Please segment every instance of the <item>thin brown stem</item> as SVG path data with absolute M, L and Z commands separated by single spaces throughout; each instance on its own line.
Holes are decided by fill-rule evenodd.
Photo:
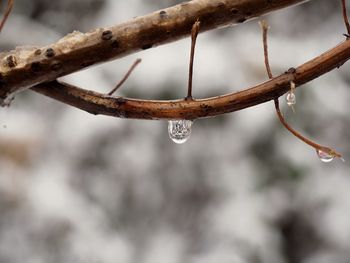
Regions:
M 11 12 L 13 5 L 13 0 L 8 0 L 7 6 L 4 14 L 2 19 L 0 23 L 0 32 L 1 32 Z
M 305 137 L 291 127 L 286 121 L 283 116 L 283 115 L 280 110 L 278 97 L 274 100 L 276 112 L 280 121 L 288 131 L 289 131 L 295 136 L 301 140 L 305 143 L 309 145 L 317 150 L 320 150 L 332 156 L 340 158 L 343 156 L 337 152 L 333 149 L 326 146 L 321 145 L 316 143 Z
M 124 83 L 129 77 L 133 71 L 136 67 L 142 60 L 138 58 L 132 65 L 128 71 L 122 79 L 116 86 L 116 87 L 109 92 L 108 95 L 112 96 L 114 92 L 115 93 Z
M 273 75 L 270 67 L 269 60 L 268 50 L 267 37 L 267 33 L 269 28 L 268 24 L 266 20 L 262 20 L 261 22 L 260 20 L 261 29 L 262 27 L 263 39 L 264 57 L 265 65 L 267 72 L 269 78 L 272 79 L 273 77 Z
M 347 30 L 347 36 L 349 39 L 350 35 L 350 25 L 349 20 L 347 15 L 346 0 L 342 0 L 341 3 L 342 1 L 342 10 L 344 22 Z
M 316 150 L 319 150 L 324 152 L 332 156 L 340 158 L 342 157 L 341 154 L 340 154 L 333 149 L 329 148 L 329 147 L 318 144 L 307 138 L 302 135 L 294 129 L 287 123 L 282 114 L 279 105 L 279 101 L 278 97 L 274 99 L 275 109 L 278 117 L 283 126 L 295 136 L 305 143 L 312 147 Z M 270 79 L 274 78 L 273 77 L 270 66 L 268 54 L 267 33 L 269 27 L 266 21 L 265 20 L 260 22 L 262 28 L 263 36 L 264 55 L 265 61 L 265 65 L 267 73 Z M 288 92 L 294 92 L 296 86 L 294 81 L 290 81 L 290 91 Z
M 196 42 L 200 27 L 200 22 L 201 21 L 197 20 L 192 27 L 191 34 L 191 51 L 190 55 L 189 72 L 188 86 L 187 99 L 192 99 L 192 91 L 193 73 L 193 67 L 195 50 Z

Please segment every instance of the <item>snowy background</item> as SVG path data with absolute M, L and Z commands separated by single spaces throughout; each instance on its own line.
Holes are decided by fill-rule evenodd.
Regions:
M 195 122 L 190 140 L 183 145 L 176 145 L 168 138 L 166 122 L 125 120 L 89 114 L 27 90 L 17 96 L 11 108 L 0 108 L 0 263 L 178 263 L 182 262 L 197 263 L 307 263 L 350 262 L 350 163 L 337 160 L 328 164 L 320 163 L 315 151 L 289 134 L 277 120 L 272 102 L 220 117 Z M 87 31 L 93 28 L 111 25 L 181 2 L 173 0 L 124 1 L 106 0 L 15 0 L 14 10 L 0 38 L 0 50 L 9 50 L 20 45 L 48 45 L 74 30 Z M 256 19 L 235 27 L 216 30 L 199 35 L 197 47 L 194 83 L 194 97 L 201 98 L 240 90 L 266 80 L 260 28 Z M 117 83 L 135 59 L 139 57 L 144 60 L 119 92 L 124 96 L 160 99 L 184 98 L 186 91 L 190 39 L 180 41 L 136 54 L 68 76 L 66 81 L 88 89 L 107 92 Z M 305 4 L 278 11 L 265 17 L 270 23 L 269 42 L 271 65 L 275 75 L 315 57 L 343 40 L 344 29 L 339 0 L 314 0 Z M 335 148 L 350 159 L 349 63 L 340 68 L 296 90 L 297 102 L 295 115 L 281 100 L 286 118 L 295 128 L 316 141 Z

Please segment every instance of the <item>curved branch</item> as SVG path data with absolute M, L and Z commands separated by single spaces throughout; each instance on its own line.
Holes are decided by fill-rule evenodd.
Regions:
M 226 113 L 236 111 L 275 99 L 282 95 L 289 90 L 290 81 L 294 81 L 299 86 L 316 78 L 344 64 L 350 57 L 350 40 L 346 40 L 318 57 L 296 68 L 292 68 L 285 73 L 257 86 L 238 92 L 216 97 L 198 100 L 155 101 L 130 99 L 119 97 L 113 97 L 92 91 L 87 91 L 71 85 L 57 82 L 43 83 L 31 89 L 50 97 L 93 114 L 100 114 L 125 118 L 150 119 L 194 119 L 215 116 Z
M 321 153 L 327 154 L 327 158 L 333 158 L 335 157 L 342 158 L 342 155 L 337 152 L 334 149 L 318 144 L 307 138 L 290 126 L 285 119 L 280 109 L 279 102 L 279 98 L 274 98 L 274 102 L 276 113 L 282 125 L 291 133 L 296 137 L 308 145 L 314 148 L 318 154 Z M 269 77 L 271 80 L 273 76 L 270 66 L 268 52 L 267 34 L 269 27 L 267 21 L 264 20 L 259 23 L 261 24 L 263 36 L 263 41 L 264 57 L 266 70 Z M 290 83 L 291 88 L 290 93 L 293 93 L 295 88 L 296 88 L 295 84 L 292 80 Z M 294 111 L 293 105 L 291 105 L 293 110 Z
M 151 14 L 136 18 L 121 24 L 107 28 L 94 30 L 85 34 L 78 32 L 73 32 L 54 44 L 45 47 L 28 49 L 24 48 L 0 54 L 0 99 L 4 100 L 9 96 L 16 92 L 46 81 L 52 81 L 60 77 L 80 70 L 89 66 L 125 56 L 131 53 L 157 46 L 186 37 L 190 34 L 192 26 L 198 18 L 201 22 L 201 32 L 228 25 L 233 25 L 275 10 L 306 1 L 308 0 L 276 0 L 272 1 L 260 0 L 192 0 Z
M 302 135 L 294 129 L 286 122 L 280 109 L 279 102 L 278 98 L 274 100 L 276 112 L 279 119 L 283 126 L 296 137 L 308 145 L 312 147 L 317 151 L 321 151 L 326 153 L 330 156 L 341 158 L 342 158 L 342 155 L 335 150 L 329 147 L 321 145 L 317 143 L 316 143 Z
M 4 14 L 4 15 L 0 23 L 0 32 L 1 32 L 11 12 L 13 5 L 13 0 L 8 0 L 7 6 L 5 11 Z

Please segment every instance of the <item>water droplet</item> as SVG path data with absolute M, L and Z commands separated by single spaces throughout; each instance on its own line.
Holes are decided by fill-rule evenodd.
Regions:
M 170 139 L 172 139 L 175 143 L 180 144 L 185 143 L 188 139 L 190 137 L 193 121 L 189 120 L 170 120 L 168 123 L 168 131 Z
M 326 163 L 330 162 L 334 159 L 334 155 L 328 153 L 324 151 L 317 149 L 316 151 L 318 156 L 321 161 Z
M 292 92 L 288 92 L 286 96 L 287 105 L 290 106 L 292 106 L 296 104 L 296 97 L 294 93 Z

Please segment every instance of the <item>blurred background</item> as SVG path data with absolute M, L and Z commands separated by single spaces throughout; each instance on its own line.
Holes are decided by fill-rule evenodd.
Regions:
M 265 263 L 297 263 L 350 262 L 350 192 L 349 163 L 338 160 L 325 164 L 318 159 L 315 151 L 288 133 L 277 120 L 272 102 L 215 118 L 195 121 L 190 139 L 184 145 L 176 145 L 168 138 L 166 121 L 125 120 L 102 116 L 94 116 L 28 90 L 17 96 L 11 108 L 0 108 L 0 263 L 7 263 L 176 263 L 180 262 Z M 15 0 L 14 9 L 0 38 L 0 47 L 3 52 L 22 45 L 40 46 L 50 44 L 74 30 L 87 31 L 93 28 L 108 26 L 179 3 L 174 0 L 123 1 L 107 0 Z M 198 39 L 195 65 L 194 96 L 200 98 L 241 90 L 266 80 L 260 27 L 257 19 L 235 27 L 220 29 L 201 34 Z M 119 81 L 136 58 L 144 60 L 120 91 L 120 95 L 137 98 L 168 99 L 185 97 L 186 89 L 190 40 L 184 40 L 145 51 L 65 77 L 65 81 L 87 89 L 106 93 Z M 269 39 L 270 61 L 275 75 L 301 64 L 343 41 L 345 30 L 342 19 L 340 1 L 315 0 L 279 11 L 264 17 L 270 23 Z M 297 101 L 295 115 L 286 105 L 284 97 L 280 99 L 286 119 L 299 131 L 318 142 L 335 148 L 349 160 L 350 118 L 348 111 L 350 74 L 349 63 L 339 69 L 319 78 L 296 90 Z

